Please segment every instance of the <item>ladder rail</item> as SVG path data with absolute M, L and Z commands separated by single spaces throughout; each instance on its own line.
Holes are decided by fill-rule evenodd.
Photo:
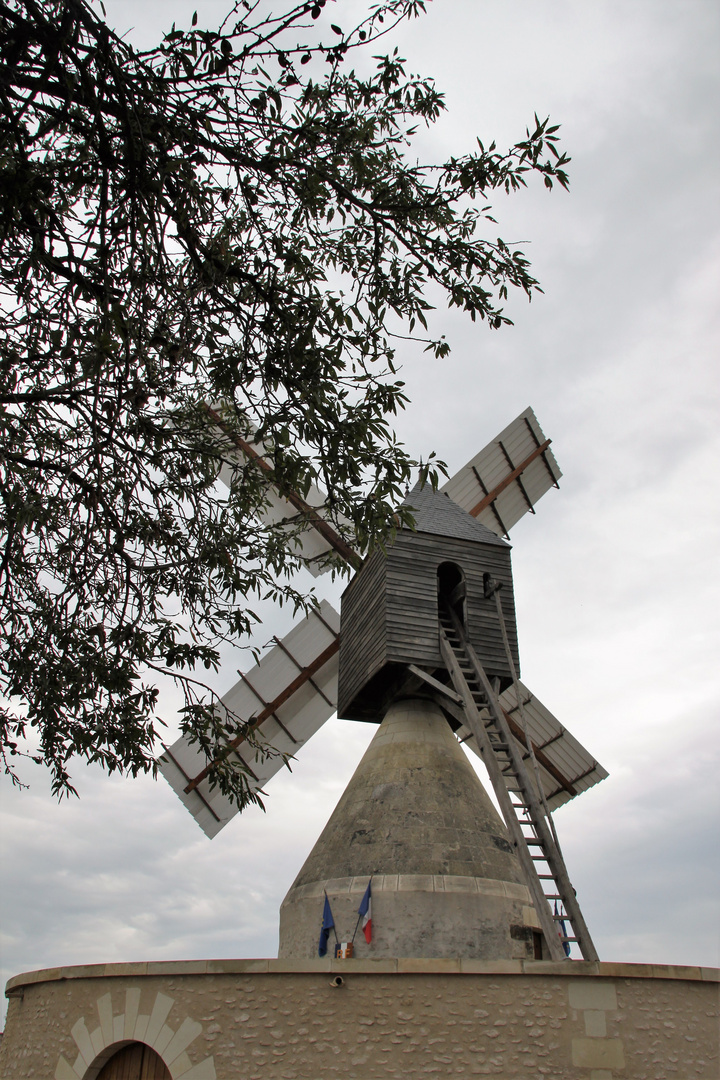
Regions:
M 508 789 L 486 729 L 481 719 L 476 705 L 449 641 L 441 626 L 440 639 L 441 652 L 457 692 L 462 696 L 465 706 L 466 722 L 476 739 L 507 826 L 515 845 L 516 850 L 552 960 L 565 960 L 565 953 L 557 932 L 518 819 L 513 809 Z
M 516 841 L 520 858 L 552 958 L 566 958 L 535 864 L 539 860 L 547 864 L 584 959 L 596 962 L 599 958 L 578 903 L 560 850 L 532 785 L 531 779 L 492 686 L 454 611 L 448 608 L 445 613 L 460 644 L 460 648 L 484 694 L 493 723 L 502 740 L 502 750 L 522 796 L 523 812 L 530 818 L 521 823 L 505 782 L 508 773 L 501 768 L 493 743 L 483 722 L 452 645 L 440 624 L 441 651 L 456 688 L 466 703 L 466 715 L 474 721 L 470 727 L 484 752 L 483 756 L 508 827 Z M 542 857 L 529 855 L 528 840 L 542 849 Z M 535 838 L 524 836 L 522 824 L 535 830 Z
M 546 798 L 532 741 L 529 734 L 525 711 L 517 673 L 510 646 L 500 596 L 500 584 L 494 583 L 494 595 L 499 625 L 506 655 L 510 669 L 525 741 L 529 757 L 532 763 L 537 792 L 541 800 L 543 812 L 550 828 L 554 843 L 558 851 L 562 855 L 559 840 Z

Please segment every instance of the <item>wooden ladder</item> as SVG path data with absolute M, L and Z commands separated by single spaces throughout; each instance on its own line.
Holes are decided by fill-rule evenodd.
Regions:
M 551 959 L 562 960 L 567 959 L 566 946 L 576 942 L 584 960 L 598 961 L 598 957 L 567 872 L 562 854 L 523 758 L 523 752 L 512 736 L 494 687 L 487 676 L 454 611 L 440 605 L 440 642 L 442 655 L 456 692 L 463 700 L 467 726 L 475 737 L 514 845 L 537 913 Z

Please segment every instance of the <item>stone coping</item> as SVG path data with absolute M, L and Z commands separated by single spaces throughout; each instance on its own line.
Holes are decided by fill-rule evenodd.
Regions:
M 385 875 L 372 875 L 372 888 L 374 898 L 380 893 L 415 892 L 466 893 L 500 896 L 528 903 L 531 902 L 529 889 L 523 884 L 495 879 L 453 875 L 411 875 L 407 874 Z M 358 877 L 330 878 L 291 888 L 282 904 L 304 899 L 322 897 L 325 892 L 334 894 L 351 893 L 364 894 L 368 883 L 368 874 Z
M 36 984 L 77 979 L 159 976 L 313 974 L 337 973 L 346 976 L 357 974 L 398 975 L 504 975 L 660 979 L 720 983 L 720 969 L 707 967 L 583 961 L 573 960 L 562 961 L 437 959 L 410 958 L 342 961 L 328 958 L 314 960 L 294 959 L 221 959 L 115 963 L 61 967 L 32 971 L 12 977 L 7 983 L 5 992 L 8 997 L 25 987 Z

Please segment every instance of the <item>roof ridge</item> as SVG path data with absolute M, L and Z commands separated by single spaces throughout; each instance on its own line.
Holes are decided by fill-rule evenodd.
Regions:
M 505 547 L 511 546 L 486 526 L 480 523 L 461 507 L 446 493 L 433 488 L 427 483 L 423 485 L 418 481 L 401 505 L 412 510 L 415 521 L 414 531 L 422 533 L 468 540 Z

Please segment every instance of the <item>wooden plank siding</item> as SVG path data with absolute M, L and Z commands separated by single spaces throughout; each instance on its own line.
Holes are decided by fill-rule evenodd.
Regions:
M 368 558 L 344 592 L 341 605 L 341 635 L 338 682 L 338 715 L 344 718 L 346 707 L 385 663 L 385 606 L 386 558 L 382 550 L 377 549 Z
M 392 679 L 399 685 L 406 665 L 412 663 L 425 667 L 442 667 L 438 633 L 437 568 L 446 561 L 461 567 L 466 583 L 467 633 L 488 675 L 500 677 L 503 688 L 508 685 L 511 675 L 500 632 L 494 598 L 485 599 L 484 573 L 502 583 L 501 600 L 514 661 L 519 671 L 516 624 L 509 548 L 472 540 L 401 530 L 386 554 L 378 550 L 372 554 L 348 586 L 342 598 L 338 699 L 338 715 L 351 719 L 383 718 L 377 711 L 392 690 Z M 381 693 L 383 702 L 371 700 Z

